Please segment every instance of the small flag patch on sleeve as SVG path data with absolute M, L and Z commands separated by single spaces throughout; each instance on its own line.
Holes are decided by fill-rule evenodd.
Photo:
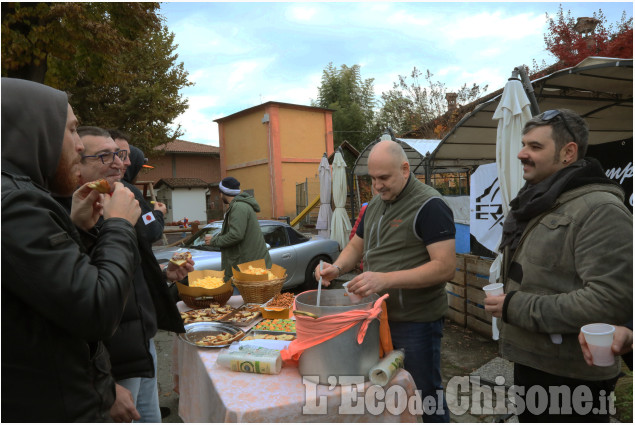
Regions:
M 144 224 L 147 225 L 156 220 L 152 212 L 145 213 L 142 217 Z

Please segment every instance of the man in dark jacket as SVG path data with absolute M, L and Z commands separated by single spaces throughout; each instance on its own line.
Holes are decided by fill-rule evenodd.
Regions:
M 148 240 L 153 243 L 161 239 L 163 235 L 164 225 L 164 217 L 167 212 L 166 204 L 160 202 L 156 202 L 153 207 L 147 202 L 139 189 L 134 184 L 140 171 L 145 163 L 145 159 L 143 151 L 129 144 L 130 138 L 127 134 L 119 130 L 113 129 L 109 129 L 108 131 L 120 150 L 127 152 L 127 157 L 123 162 L 123 173 L 122 183 L 135 194 L 135 197 L 139 202 L 142 212 L 142 217 L 146 217 L 145 235 Z
M 78 164 L 84 147 L 76 132 L 77 122 L 65 93 L 33 82 L 2 78 L 2 385 L 1 399 L 2 420 L 6 422 L 91 422 L 108 420 L 115 393 L 108 355 L 100 341 L 111 336 L 119 324 L 128 295 L 138 251 L 133 225 L 139 217 L 140 209 L 132 194 L 120 184 L 116 184 L 112 194 L 101 195 L 84 184 L 73 194 L 78 182 Z M 73 196 L 70 216 L 51 195 Z M 99 234 L 89 233 L 102 212 L 104 223 Z M 88 255 L 84 241 L 94 245 L 92 258 Z
M 232 177 L 225 177 L 219 185 L 223 203 L 230 206 L 225 214 L 223 225 L 220 233 L 212 239 L 206 236 L 206 241 L 210 246 L 220 248 L 221 252 L 221 266 L 225 272 L 225 280 L 230 279 L 233 273 L 232 268 L 237 268 L 238 264 L 261 259 L 265 260 L 266 267 L 270 268 L 272 263 L 256 214 L 260 209 L 259 205 L 253 196 L 240 191 L 240 182 Z
M 112 362 L 112 373 L 117 382 L 117 401 L 110 412 L 114 420 L 124 421 L 130 415 L 135 413 L 135 405 L 142 422 L 160 422 L 156 368 L 156 354 L 153 338 L 159 328 L 175 332 L 184 332 L 183 324 L 176 306 L 169 295 L 166 280 L 151 250 L 151 245 L 145 235 L 146 220 L 142 217 L 135 223 L 141 261 L 135 268 L 132 292 L 120 324 L 113 337 L 105 341 Z M 120 149 L 107 131 L 98 127 L 80 127 L 78 131 L 85 147 L 85 154 L 80 164 L 80 182 L 96 180 L 100 178 L 117 179 L 123 174 L 123 163 L 116 154 Z M 191 260 L 180 268 L 171 262 L 166 270 L 167 277 L 173 280 L 181 280 L 193 269 Z M 94 155 L 104 155 L 107 160 L 112 162 L 104 164 L 99 158 L 95 159 Z M 132 396 L 132 404 L 128 390 Z

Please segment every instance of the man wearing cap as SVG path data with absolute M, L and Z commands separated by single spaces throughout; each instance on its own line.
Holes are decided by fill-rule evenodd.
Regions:
M 229 206 L 226 212 L 221 231 L 215 238 L 206 237 L 206 243 L 221 250 L 221 265 L 225 273 L 225 281 L 232 277 L 232 269 L 243 263 L 260 259 L 264 259 L 268 269 L 272 266 L 271 260 L 256 214 L 261 211 L 259 205 L 253 196 L 240 191 L 240 182 L 232 177 L 225 177 L 219 185 L 223 203 Z

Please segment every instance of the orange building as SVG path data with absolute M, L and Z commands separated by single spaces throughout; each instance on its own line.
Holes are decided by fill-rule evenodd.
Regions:
M 241 189 L 251 192 L 261 206 L 261 218 L 276 218 L 282 216 L 294 217 L 296 213 L 296 183 L 316 175 L 321 157 L 326 152 L 329 156 L 333 151 L 333 139 L 332 116 L 333 110 L 329 109 L 277 102 L 267 102 L 217 120 L 219 128 L 220 161 L 221 177 L 232 176 L 241 181 Z

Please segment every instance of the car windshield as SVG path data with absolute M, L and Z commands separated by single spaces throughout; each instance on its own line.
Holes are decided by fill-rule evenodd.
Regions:
M 184 247 L 191 248 L 195 248 L 200 250 L 215 251 L 220 251 L 220 248 L 213 248 L 205 244 L 205 236 L 208 235 L 214 236 L 221 231 L 221 227 L 205 227 L 188 239 L 181 245 Z

